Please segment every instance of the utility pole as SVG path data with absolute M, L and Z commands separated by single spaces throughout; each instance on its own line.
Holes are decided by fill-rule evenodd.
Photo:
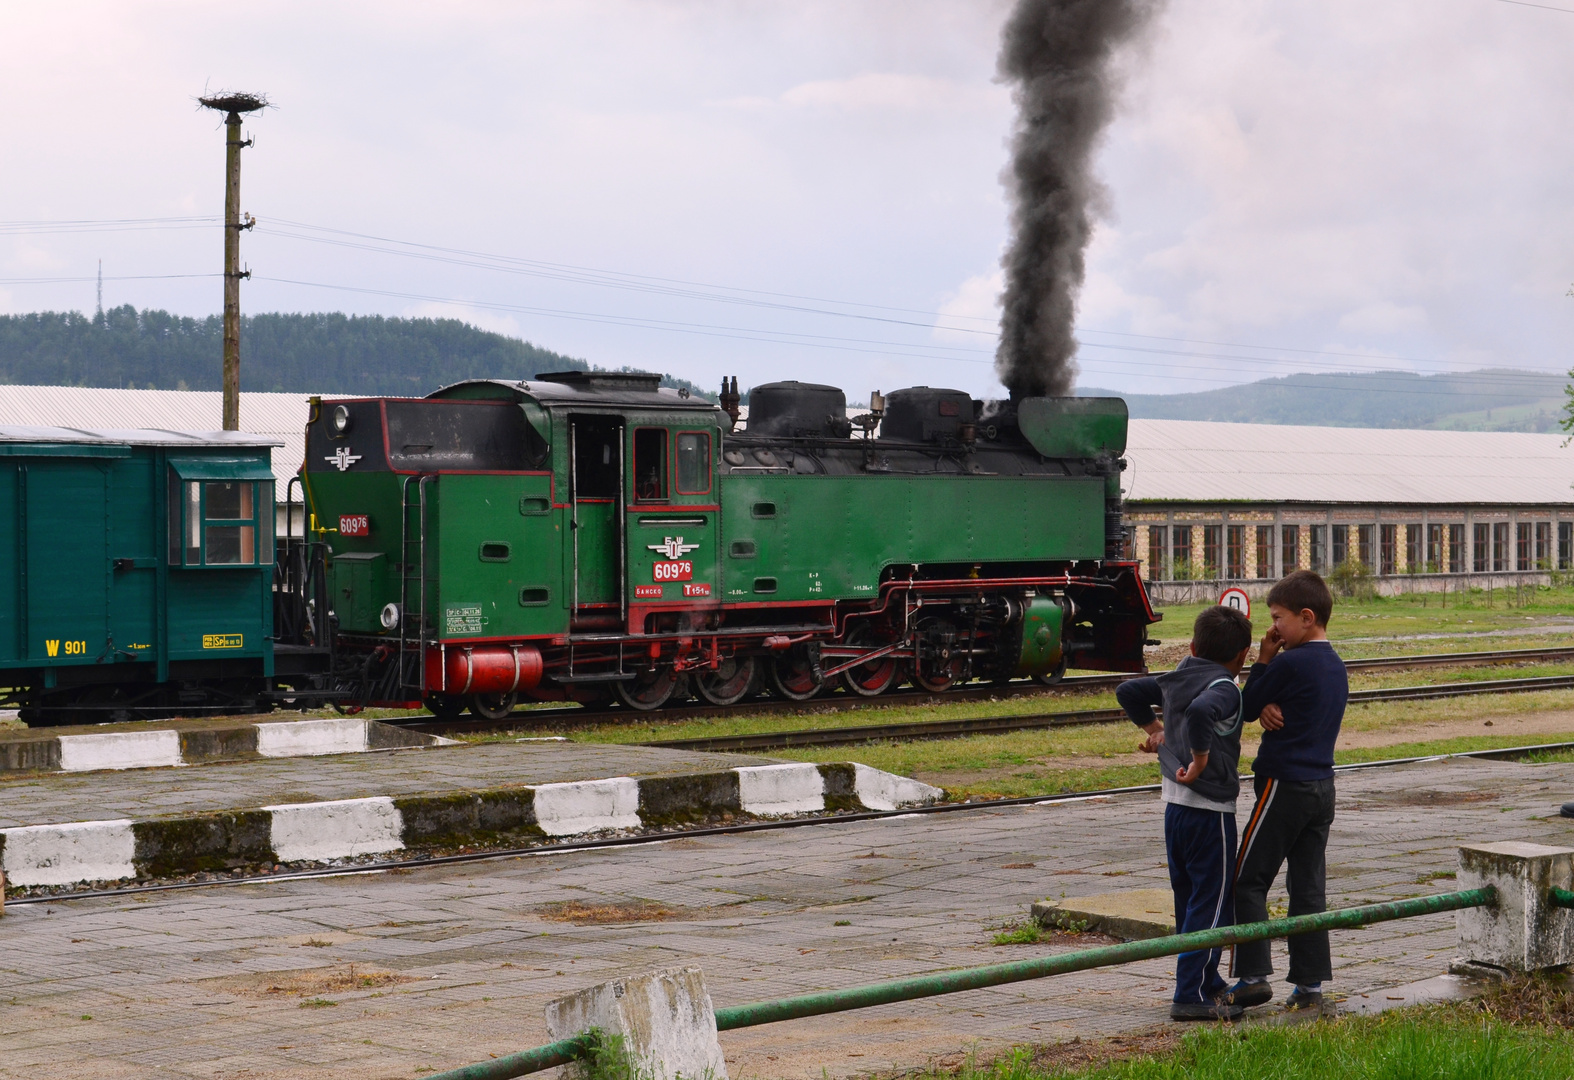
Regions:
M 96 320 L 102 322 L 103 318 L 102 270 L 102 259 L 98 259 L 97 284 L 97 301 Z
M 264 95 L 232 92 L 198 98 L 200 105 L 226 114 L 226 172 L 224 236 L 223 386 L 223 430 L 239 430 L 239 362 L 240 312 L 239 301 L 240 279 L 250 277 L 250 271 L 240 271 L 239 248 L 239 231 L 251 228 L 256 222 L 249 214 L 243 223 L 239 206 L 241 149 L 251 145 L 251 140 L 241 140 L 242 115 L 266 108 L 269 103 Z

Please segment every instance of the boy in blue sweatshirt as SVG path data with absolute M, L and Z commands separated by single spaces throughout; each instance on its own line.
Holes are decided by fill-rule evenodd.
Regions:
M 1237 917 L 1243 924 L 1268 919 L 1267 891 L 1285 863 L 1290 916 L 1318 913 L 1326 908 L 1326 845 L 1334 814 L 1334 750 L 1348 696 L 1346 667 L 1327 639 L 1326 631 L 1334 600 L 1322 577 L 1306 569 L 1288 575 L 1274 586 L 1267 597 L 1272 621 L 1243 690 L 1245 722 L 1260 719 L 1264 734 L 1253 766 L 1256 803 L 1241 838 L 1236 875 Z M 1289 981 L 1295 988 L 1286 1000 L 1287 1009 L 1320 1008 L 1322 983 L 1331 977 L 1331 951 L 1326 931 L 1289 937 Z M 1270 942 L 1242 943 L 1235 948 L 1232 974 L 1240 978 L 1227 995 L 1232 1003 L 1245 1008 L 1272 1000 Z
M 1149 735 L 1140 749 L 1159 753 L 1165 809 L 1165 844 L 1179 934 L 1234 924 L 1233 894 L 1242 702 L 1236 682 L 1251 646 L 1252 625 L 1237 609 L 1217 606 L 1205 609 L 1195 621 L 1190 655 L 1174 671 L 1120 683 L 1115 696 L 1129 717 Z M 1227 984 L 1218 972 L 1222 949 L 1180 953 L 1170 1017 L 1176 1020 L 1235 1019 L 1244 1009 L 1227 1000 Z M 1154 708 L 1162 707 L 1163 721 L 1154 719 Z

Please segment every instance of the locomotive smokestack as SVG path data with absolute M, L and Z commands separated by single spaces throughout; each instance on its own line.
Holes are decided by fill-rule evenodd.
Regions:
M 995 370 L 1012 397 L 1069 394 L 1074 384 L 1076 341 L 1073 331 L 1077 295 L 1085 277 L 1085 249 L 1091 233 L 1090 205 L 1100 192 L 1091 168 L 1093 150 L 1112 115 L 1115 93 L 1111 54 L 1142 27 L 1162 0 L 1018 0 L 1004 28 L 998 66 L 1001 76 L 1012 84 L 1019 114 L 1012 144 L 1013 158 L 1005 177 L 1012 201 L 1012 241 L 1002 261 L 1005 274 L 1001 331 Z

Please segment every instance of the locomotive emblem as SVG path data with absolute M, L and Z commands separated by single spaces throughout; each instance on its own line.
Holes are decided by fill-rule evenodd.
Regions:
M 672 537 L 664 537 L 663 543 L 647 545 L 649 549 L 663 554 L 669 559 L 677 559 L 688 552 L 698 549 L 699 543 L 685 544 L 682 536 Z
M 350 466 L 362 459 L 362 455 L 353 455 L 347 445 L 336 448 L 334 454 L 324 458 L 329 464 L 333 465 L 341 472 L 347 471 Z

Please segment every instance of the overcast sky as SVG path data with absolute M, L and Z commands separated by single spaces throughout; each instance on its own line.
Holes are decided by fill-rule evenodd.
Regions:
M 999 180 L 1014 114 L 1009 92 L 993 78 L 1005 2 L 667 2 L 275 3 L 242 9 L 211 3 L 0 3 L 0 312 L 93 308 L 96 260 L 104 259 L 104 300 L 206 316 L 220 308 L 223 127 L 192 101 L 205 87 L 265 91 L 279 106 L 248 123 L 242 205 L 261 222 L 244 240 L 243 309 L 457 316 L 599 364 L 669 371 L 709 385 L 734 372 L 745 385 L 789 376 L 844 385 L 852 398 L 919 382 L 991 393 L 997 266 L 1008 219 Z M 1108 197 L 1081 306 L 1083 383 L 1130 392 L 1200 389 L 1299 370 L 1569 368 L 1574 276 L 1574 14 L 1499 0 L 1171 0 L 1141 47 L 1124 56 L 1124 103 L 1099 158 Z M 135 230 L 18 228 L 18 222 L 199 218 Z

